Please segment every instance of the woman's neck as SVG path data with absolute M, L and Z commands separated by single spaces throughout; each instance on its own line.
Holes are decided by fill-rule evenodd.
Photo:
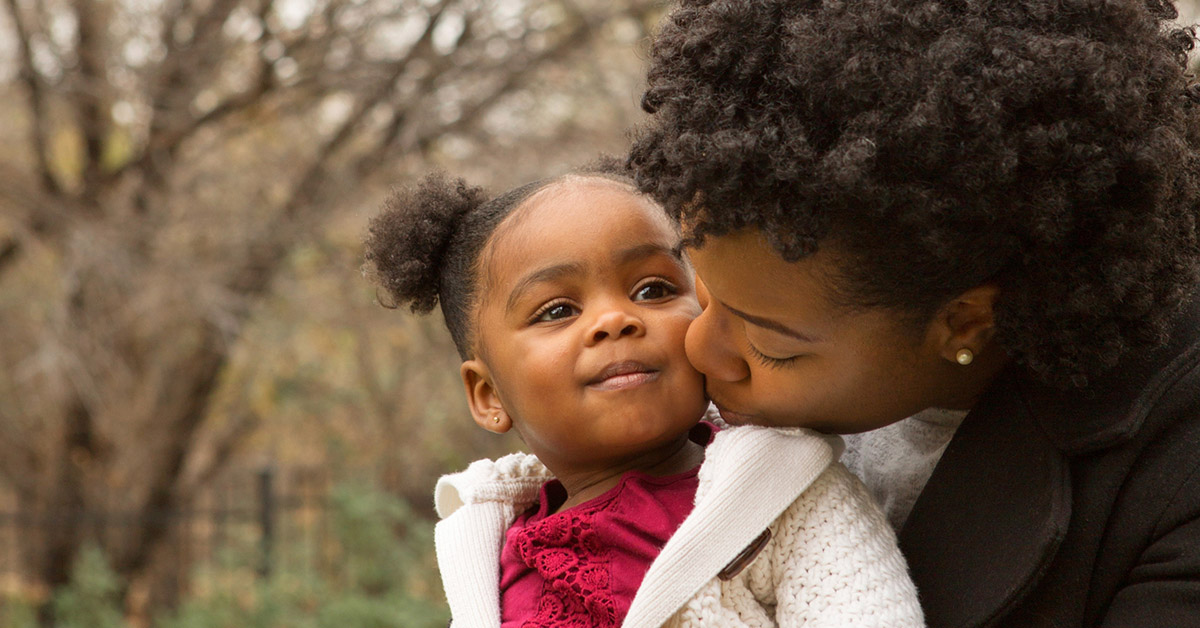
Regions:
M 681 437 L 663 446 L 601 469 L 583 469 L 561 473 L 551 468 L 567 493 L 567 500 L 555 511 L 560 511 L 582 503 L 599 496 L 616 486 L 624 474 L 631 471 L 638 471 L 654 476 L 667 476 L 686 472 L 701 464 L 704 458 L 704 447 L 691 440 L 687 433 Z

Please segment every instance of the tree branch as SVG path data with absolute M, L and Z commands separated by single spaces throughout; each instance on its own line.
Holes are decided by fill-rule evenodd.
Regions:
M 550 60 L 557 59 L 589 42 L 596 32 L 596 25 L 602 21 L 598 19 L 589 20 L 578 13 L 579 23 L 555 44 L 528 59 L 524 65 L 509 72 L 502 82 L 481 97 L 477 97 L 472 104 L 465 108 L 457 119 L 450 123 L 441 125 L 417 135 L 413 142 L 403 145 L 394 142 L 391 146 L 380 145 L 376 158 L 378 162 L 384 162 L 400 153 L 413 148 L 424 152 L 430 144 L 440 136 L 457 131 L 472 124 L 483 114 L 487 112 L 496 100 L 514 91 L 533 75 L 538 67 Z
M 16 424 L 9 417 L 0 416 L 0 442 L 5 442 L 5 447 L 0 452 L 0 474 L 11 487 L 19 494 L 25 497 L 32 497 L 36 491 L 36 481 L 38 465 L 38 460 L 33 450 L 25 444 L 28 435 L 15 432 L 11 427 Z
M 245 411 L 238 414 L 232 425 L 218 438 L 210 456 L 180 481 L 180 487 L 177 492 L 178 504 L 189 504 L 199 489 L 209 484 L 219 471 L 225 468 L 227 464 L 245 441 L 246 437 L 261 425 L 262 417 L 254 411 Z
M 14 261 L 19 252 L 20 246 L 16 239 L 11 237 L 7 237 L 0 244 L 0 269 L 2 269 Z
M 442 0 L 434 9 L 422 35 L 407 55 L 393 66 L 392 75 L 367 97 L 360 100 L 351 114 L 319 149 L 316 157 L 301 177 L 281 209 L 284 218 L 293 222 L 301 208 L 319 206 L 318 194 L 326 179 L 326 165 L 339 148 L 350 140 L 369 112 L 394 91 L 396 82 L 415 58 L 430 52 L 433 33 L 450 0 Z M 422 148 L 436 136 L 474 122 L 498 97 L 511 91 L 538 65 L 588 41 L 594 32 L 596 22 L 580 17 L 576 26 L 565 34 L 557 43 L 538 54 L 518 70 L 514 70 L 498 87 L 479 99 L 453 123 L 440 126 L 414 143 Z M 283 238 L 278 237 L 260 244 L 250 252 L 247 261 L 229 284 L 234 294 L 255 295 L 264 291 L 273 278 L 287 250 Z M 356 160 L 356 167 L 368 175 L 386 162 L 380 158 L 387 152 L 387 145 L 380 145 L 373 151 L 368 151 L 362 159 Z
M 19 79 L 25 85 L 29 101 L 28 107 L 32 124 L 30 140 L 34 155 L 38 178 L 41 186 L 45 192 L 54 195 L 61 195 L 62 189 L 54 175 L 50 165 L 48 153 L 49 124 L 48 117 L 48 104 L 42 79 L 34 67 L 31 44 L 31 35 L 16 0 L 4 0 L 12 16 L 17 39 L 18 49 Z
M 0 276 L 18 260 L 25 245 L 22 240 L 32 237 L 53 240 L 65 231 L 71 212 L 79 210 L 76 201 L 66 196 L 49 193 L 40 186 L 29 185 L 27 176 L 6 164 L 0 162 L 0 205 L 13 208 L 19 212 L 15 219 L 17 235 L 5 240 L 5 255 L 0 256 Z
M 258 47 L 258 63 L 256 71 L 258 79 L 251 89 L 229 97 L 215 107 L 185 124 L 177 125 L 174 130 L 164 129 L 163 135 L 154 142 L 157 146 L 172 150 L 204 127 L 217 122 L 231 115 L 247 109 L 261 102 L 263 98 L 276 84 L 273 78 L 270 65 L 263 52 L 263 48 L 270 34 L 266 26 L 266 15 L 274 5 L 273 0 L 268 0 L 261 3 L 257 18 L 265 25 L 255 42 Z M 225 13 L 225 19 L 232 10 L 232 4 Z M 211 17 L 206 19 L 205 24 L 213 21 Z M 211 28 L 206 28 L 206 39 Z
M 105 28 L 98 4 L 91 0 L 78 0 L 75 6 L 77 21 L 76 53 L 78 60 L 78 83 L 75 87 L 74 102 L 81 136 L 84 143 L 83 184 L 79 195 L 80 199 L 96 199 L 102 183 L 102 163 L 104 147 L 110 127 L 109 118 L 104 105 L 104 90 L 107 85 Z
M 198 125 L 191 118 L 189 107 L 196 94 L 204 69 L 220 66 L 211 59 L 206 59 L 223 24 L 238 4 L 238 0 L 217 0 L 211 4 L 205 13 L 197 17 L 192 38 L 184 46 L 179 43 L 173 32 L 183 16 L 183 6 L 178 4 L 164 22 L 163 37 L 167 52 L 158 68 L 158 80 L 149 90 L 151 115 L 147 140 L 139 158 L 132 160 L 112 176 L 121 177 L 131 170 L 139 170 L 144 176 L 143 189 L 135 200 L 135 207 L 145 214 L 149 209 L 148 199 L 152 191 L 160 189 L 165 183 L 164 173 L 183 139 L 228 112 L 223 111 Z
M 158 544 L 169 530 L 168 521 L 159 515 L 180 503 L 179 483 L 191 442 L 207 414 L 220 373 L 228 360 L 228 351 L 223 349 L 218 330 L 209 328 L 206 332 L 207 336 L 194 354 L 177 358 L 177 373 L 167 379 L 170 389 L 162 393 L 161 398 L 177 401 L 155 413 L 171 423 L 165 430 L 165 442 L 149 473 L 147 498 L 140 508 L 141 514 L 136 535 L 138 542 L 132 544 L 129 550 L 113 557 L 113 567 L 117 573 L 126 576 L 136 573 L 145 567 Z

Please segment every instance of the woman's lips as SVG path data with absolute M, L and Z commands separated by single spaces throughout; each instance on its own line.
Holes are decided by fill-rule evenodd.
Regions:
M 598 375 L 588 382 L 588 386 L 594 389 L 603 391 L 629 389 L 655 380 L 660 376 L 660 372 L 637 361 L 624 361 L 611 364 L 601 371 Z
M 730 410 L 722 406 L 718 403 L 714 403 L 720 415 L 725 422 L 731 425 L 743 425 L 755 423 L 754 416 Z

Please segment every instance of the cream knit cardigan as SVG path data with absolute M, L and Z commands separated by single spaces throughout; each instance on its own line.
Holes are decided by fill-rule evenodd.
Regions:
M 748 427 L 725 428 L 707 447 L 694 508 L 648 570 L 622 626 L 636 628 L 666 626 L 761 627 L 857 627 L 904 628 L 925 626 L 916 593 L 896 544 L 894 533 L 860 482 L 837 461 L 842 441 L 807 430 Z M 455 627 L 461 628 L 494 628 L 499 626 L 499 557 L 505 531 L 517 515 L 536 501 L 541 485 L 552 476 L 533 455 L 513 454 L 494 461 L 480 460 L 462 472 L 440 478 L 434 497 L 440 520 L 434 533 L 438 560 Z M 771 538 L 750 563 L 726 581 L 717 575 L 766 530 Z

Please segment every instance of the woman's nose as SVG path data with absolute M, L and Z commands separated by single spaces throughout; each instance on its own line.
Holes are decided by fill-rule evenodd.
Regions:
M 640 336 L 645 334 L 645 325 L 641 318 L 625 308 L 613 307 L 607 309 L 596 316 L 586 336 L 586 344 L 590 346 L 609 338 L 617 338 L 625 336 Z
M 750 376 L 749 368 L 735 342 L 733 335 L 736 331 L 728 313 L 723 310 L 719 303 L 713 303 L 702 283 L 697 279 L 697 294 L 704 308 L 700 315 L 691 322 L 685 337 L 685 351 L 689 360 L 695 368 L 711 379 L 732 382 L 740 381 Z
M 699 305 L 702 310 L 707 309 L 710 297 L 706 286 L 698 275 L 694 275 L 694 281 L 696 294 Z

